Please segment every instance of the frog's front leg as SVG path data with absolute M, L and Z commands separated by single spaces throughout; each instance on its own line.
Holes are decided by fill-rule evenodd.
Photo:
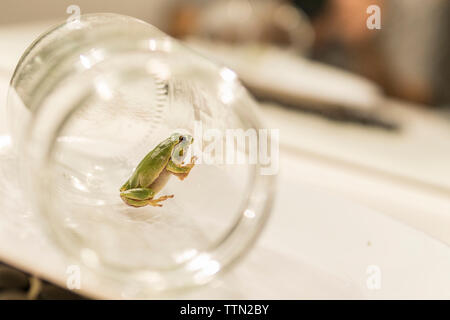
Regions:
M 148 205 L 163 207 L 158 203 L 174 196 L 172 195 L 164 196 L 154 199 L 155 192 L 149 188 L 132 188 L 134 189 L 129 189 L 121 192 L 120 195 L 123 201 L 127 204 L 134 207 L 142 207 Z
M 172 160 L 169 161 L 166 167 L 167 170 L 176 176 L 181 180 L 185 179 L 188 175 L 191 169 L 194 167 L 196 158 L 198 157 L 193 156 L 191 159 L 190 163 L 189 163 L 185 165 L 179 165 L 175 164 Z

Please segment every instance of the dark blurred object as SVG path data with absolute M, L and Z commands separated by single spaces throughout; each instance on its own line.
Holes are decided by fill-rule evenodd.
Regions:
M 183 39 L 192 47 L 209 58 L 227 66 L 236 71 L 243 82 L 257 98 L 276 101 L 293 106 L 297 106 L 299 110 L 317 109 L 317 114 L 341 121 L 349 121 L 391 129 L 392 125 L 379 121 L 373 113 L 382 103 L 383 98 L 377 85 L 365 78 L 328 65 L 315 62 L 305 58 L 309 52 L 314 38 L 314 31 L 307 16 L 303 11 L 285 1 L 269 0 L 222 0 L 205 2 L 198 0 L 176 8 L 173 21 L 172 34 Z M 307 1 L 304 6 L 312 18 L 327 3 L 323 1 L 315 3 Z
M 295 6 L 299 8 L 307 15 L 311 18 L 313 18 L 320 14 L 324 8 L 328 0 L 296 0 L 292 1 Z
M 351 109 L 339 105 L 322 107 L 317 105 L 309 106 L 305 104 L 292 106 L 285 103 L 282 107 L 290 108 L 314 115 L 317 115 L 325 119 L 332 121 L 343 123 L 357 124 L 362 126 L 394 132 L 400 131 L 401 125 L 397 122 L 386 117 L 373 112 L 369 112 L 362 110 Z
M 367 28 L 366 23 L 368 16 L 366 9 L 369 5 L 374 4 L 378 5 L 383 11 L 384 5 L 384 1 L 363 0 L 328 0 L 322 9 L 321 13 L 317 15 L 313 21 L 313 25 L 316 33 L 316 40 L 313 51 L 313 58 L 354 72 L 369 78 L 386 87 L 385 70 L 383 70 L 383 54 L 377 42 L 380 35 L 379 30 L 371 30 Z M 381 18 L 383 24 L 383 12 Z
M 386 2 L 386 11 L 380 44 L 383 49 L 386 63 L 386 67 L 390 82 L 389 92 L 395 95 L 417 101 L 436 105 L 450 103 L 450 67 L 449 63 L 450 43 L 450 0 L 429 0 L 425 2 L 418 0 L 396 0 Z
M 450 31 L 449 19 L 450 15 L 450 0 L 431 0 L 426 2 L 419 0 L 328 0 L 324 5 L 315 9 L 313 23 L 316 34 L 313 56 L 317 60 L 332 64 L 360 74 L 381 84 L 387 94 L 409 100 L 427 104 L 450 104 L 449 89 L 450 69 L 449 65 Z M 371 5 L 378 5 L 381 10 L 381 29 L 368 29 L 365 22 L 370 15 L 365 10 Z M 309 1 L 297 0 L 299 7 L 305 6 Z
M 292 1 L 260 0 L 197 0 L 181 4 L 177 9 L 171 26 L 172 34 L 183 39 L 187 35 L 195 35 L 202 38 L 240 44 L 250 42 L 275 45 L 281 48 L 290 48 L 303 55 L 311 53 L 313 59 L 342 68 L 361 75 L 379 84 L 388 95 L 424 104 L 433 105 L 450 104 L 450 14 L 450 0 L 430 0 L 425 2 L 420 0 L 296 0 Z M 381 29 L 369 29 L 366 23 L 372 12 L 367 12 L 368 7 L 374 5 L 380 7 Z M 293 6 L 298 7 L 299 11 L 294 10 Z
M 44 281 L 12 267 L 4 264 L 0 263 L 0 300 L 74 300 L 85 299 L 74 292 L 54 285 L 46 281 Z
M 293 49 L 299 52 L 307 52 L 311 46 L 314 38 L 314 34 L 308 18 L 302 11 L 298 10 L 287 1 L 265 0 L 197 0 L 183 4 L 175 11 L 170 33 L 176 37 L 181 38 L 194 34 L 205 39 L 218 40 L 238 44 L 247 43 L 270 44 L 280 47 Z

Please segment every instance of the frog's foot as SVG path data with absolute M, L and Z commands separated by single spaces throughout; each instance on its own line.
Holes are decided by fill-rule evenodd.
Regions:
M 190 169 L 195 165 L 196 160 L 198 160 L 198 157 L 196 156 L 192 156 L 190 160 L 190 164 L 189 162 L 188 166 Z
M 195 162 L 198 158 L 195 156 L 193 156 L 188 164 L 181 166 L 174 166 L 173 163 L 169 162 L 169 166 L 167 168 L 170 172 L 181 180 L 183 180 L 189 175 L 190 171 L 194 166 Z
M 187 173 L 173 173 L 174 176 L 178 177 L 179 180 L 183 180 L 188 176 L 189 172 L 185 172 Z
M 150 205 L 160 207 L 162 207 L 162 204 L 158 203 L 164 201 L 170 198 L 172 198 L 175 196 L 173 195 L 164 195 L 166 196 L 162 196 L 156 199 L 152 199 L 147 201 L 149 206 Z

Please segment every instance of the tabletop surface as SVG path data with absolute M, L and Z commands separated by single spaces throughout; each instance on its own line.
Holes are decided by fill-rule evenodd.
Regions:
M 153 298 L 250 299 L 350 298 L 450 298 L 450 276 L 447 271 L 450 266 L 449 236 L 447 231 L 450 224 L 450 181 L 449 150 L 450 133 L 448 121 L 422 109 L 405 107 L 404 103 L 389 101 L 391 114 L 405 123 L 403 133 L 395 134 L 354 124 L 337 123 L 273 104 L 265 103 L 260 108 L 270 127 L 280 128 L 281 154 L 276 201 L 271 218 L 261 238 L 251 252 L 234 269 L 208 285 L 188 292 L 148 297 Z M 69 262 L 39 227 L 37 217 L 27 215 L 20 207 L 11 204 L 3 193 L 0 197 L 0 260 L 65 287 Z M 0 119 L 4 119 L 4 103 L 9 79 L 20 54 L 34 38 L 49 26 L 48 22 L 27 25 L 0 27 Z M 117 283 L 83 269 L 82 287 L 78 293 L 95 298 L 133 298 L 133 293 Z M 8 160 L 5 124 L 0 122 L 0 154 L 3 163 Z M 380 270 L 382 277 L 381 288 L 372 288 L 369 283 L 373 270 Z M 0 178 L 4 180 L 7 173 L 3 172 Z

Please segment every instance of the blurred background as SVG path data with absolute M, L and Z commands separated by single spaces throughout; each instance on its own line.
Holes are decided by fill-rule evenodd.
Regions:
M 430 0 L 425 6 L 421 0 L 396 0 L 392 1 L 374 0 L 230 0 L 150 0 L 146 1 L 134 0 L 125 2 L 116 0 L 80 1 L 63 0 L 59 1 L 44 0 L 31 4 L 26 1 L 3 0 L 0 6 L 0 24 L 6 25 L 43 20 L 67 19 L 66 9 L 71 5 L 80 6 L 81 13 L 98 12 L 115 12 L 130 15 L 145 20 L 167 32 L 179 37 L 194 35 L 207 37 L 212 40 L 221 40 L 231 43 L 259 42 L 293 49 L 297 53 L 348 70 L 372 80 L 381 86 L 385 93 L 391 96 L 435 106 L 444 106 L 450 103 L 449 77 L 450 69 L 448 59 L 449 54 L 450 28 L 449 24 L 450 4 L 445 0 Z M 365 25 L 370 15 L 366 10 L 371 4 L 380 7 L 380 29 L 370 29 Z
M 22 0 L 1 0 L 0 8 L 0 98 L 6 97 L 7 84 L 20 56 L 33 39 L 51 26 L 77 13 L 111 12 L 134 16 L 152 24 L 208 57 L 235 70 L 245 85 L 260 103 L 262 115 L 268 127 L 280 129 L 280 177 L 273 217 L 260 243 L 271 249 L 262 256 L 274 263 L 265 264 L 254 258 L 253 266 L 265 265 L 259 279 L 249 272 L 241 272 L 241 279 L 255 279 L 254 284 L 266 281 L 268 272 L 274 277 L 266 292 L 256 285 L 240 289 L 255 293 L 243 297 L 251 297 L 277 298 L 320 297 L 355 297 L 354 292 L 346 296 L 344 286 L 334 285 L 315 271 L 311 273 L 310 264 L 352 280 L 370 297 L 390 298 L 419 297 L 447 297 L 450 279 L 444 266 L 450 265 L 447 247 L 450 243 L 450 90 L 450 0 L 200 0 L 57 0 L 26 1 Z M 392 285 L 384 291 L 368 291 L 365 286 L 366 266 L 371 263 L 381 264 Z M 392 224 L 391 220 L 377 220 L 379 214 L 421 232 L 420 236 Z M 284 277 L 280 275 L 278 263 L 293 266 Z M 289 277 L 300 280 L 295 288 Z

